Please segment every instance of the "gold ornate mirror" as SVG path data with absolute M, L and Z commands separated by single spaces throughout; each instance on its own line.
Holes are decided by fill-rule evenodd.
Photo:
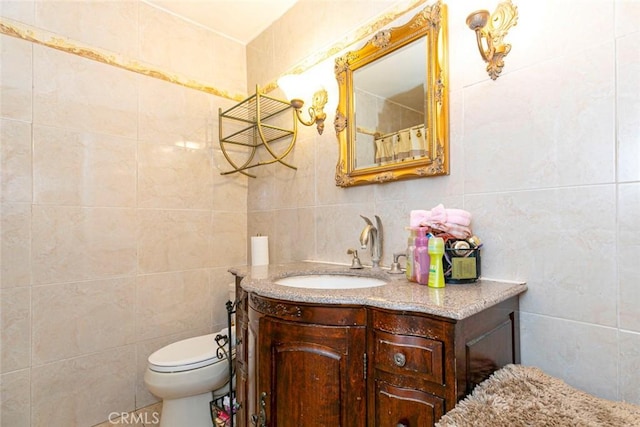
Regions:
M 449 174 L 448 68 L 447 61 L 447 21 L 446 6 L 439 1 L 422 10 L 402 26 L 380 31 L 358 50 L 349 52 L 336 60 L 335 72 L 339 87 L 339 102 L 334 123 L 339 142 L 339 156 L 336 172 L 336 185 L 342 187 Z

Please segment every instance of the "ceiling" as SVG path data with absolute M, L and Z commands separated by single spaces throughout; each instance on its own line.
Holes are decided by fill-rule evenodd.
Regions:
M 246 45 L 279 18 L 299 0 L 145 0 L 148 3 L 169 11 L 174 14 L 201 25 Z

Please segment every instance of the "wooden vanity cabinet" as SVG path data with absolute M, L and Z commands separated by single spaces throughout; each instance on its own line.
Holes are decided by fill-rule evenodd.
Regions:
M 432 426 L 477 384 L 504 365 L 519 362 L 518 296 L 513 297 L 462 320 L 458 320 L 421 313 L 397 311 L 371 307 L 340 305 L 320 305 L 277 300 L 246 293 L 238 288 L 242 298 L 238 305 L 237 322 L 240 341 L 237 352 L 237 398 L 240 405 L 236 425 L 243 427 L 301 427 L 332 426 L 355 427 L 419 427 Z

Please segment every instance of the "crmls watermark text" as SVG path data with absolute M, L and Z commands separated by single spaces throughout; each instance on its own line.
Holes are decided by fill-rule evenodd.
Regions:
M 157 412 L 147 413 L 149 412 L 140 413 L 112 412 L 111 412 L 108 419 L 109 423 L 114 424 L 128 425 L 145 424 L 159 424 L 160 420 L 160 414 Z

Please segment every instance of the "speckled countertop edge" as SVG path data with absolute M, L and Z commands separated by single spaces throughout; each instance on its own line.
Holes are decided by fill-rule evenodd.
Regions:
M 229 268 L 230 273 L 242 278 L 241 286 L 244 290 L 266 297 L 291 301 L 321 304 L 338 304 L 361 305 L 397 310 L 403 310 L 430 314 L 458 320 L 464 319 L 487 308 L 526 291 L 527 287 L 526 283 L 481 279 L 473 284 L 447 284 L 445 288 L 435 289 L 408 281 L 404 274 L 396 275 L 390 274 L 385 270 L 373 270 L 369 268 L 354 271 L 346 266 L 316 262 L 297 262 L 262 266 L 243 266 Z M 378 278 L 390 282 L 385 286 L 354 289 L 311 289 L 290 287 L 276 284 L 277 280 L 284 277 L 309 274 L 343 274 Z

